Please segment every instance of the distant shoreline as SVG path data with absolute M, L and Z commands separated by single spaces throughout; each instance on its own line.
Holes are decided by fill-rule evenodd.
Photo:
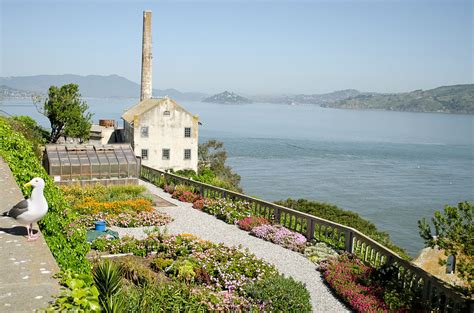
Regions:
M 180 101 L 187 101 L 196 103 L 200 102 L 202 103 L 220 105 L 224 106 L 235 105 L 241 106 L 250 105 L 267 104 L 287 106 L 308 106 L 319 107 L 323 109 L 343 110 L 377 112 L 385 112 L 408 113 L 414 113 L 427 114 L 425 113 L 436 114 L 463 115 L 474 116 L 474 113 L 453 112 L 439 111 L 426 111 L 394 110 L 383 109 L 373 108 L 348 108 L 325 106 L 315 104 L 303 103 L 298 103 L 294 105 L 272 102 L 264 102 L 242 103 L 226 103 L 208 102 L 192 100 L 177 100 Z M 133 99 L 138 102 L 140 98 L 128 97 L 81 97 L 86 100 L 88 99 L 95 100 L 129 100 Z M 6 101 L 16 101 L 31 100 L 31 97 L 5 97 L 0 99 L 0 106 L 6 106 L 11 107 L 15 105 L 4 104 L 1 102 Z M 34 106 L 33 101 L 31 106 Z

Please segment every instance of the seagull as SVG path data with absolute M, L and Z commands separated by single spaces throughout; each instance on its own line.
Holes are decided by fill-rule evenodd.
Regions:
M 8 211 L 3 213 L 2 216 L 7 216 L 13 218 L 26 227 L 27 231 L 27 237 L 28 241 L 36 240 L 39 235 L 33 236 L 33 223 L 38 221 L 47 213 L 48 209 L 48 204 L 43 192 L 45 186 L 45 182 L 42 178 L 36 177 L 29 182 L 24 185 L 33 187 L 32 193 L 30 198 L 21 201 L 14 206 Z

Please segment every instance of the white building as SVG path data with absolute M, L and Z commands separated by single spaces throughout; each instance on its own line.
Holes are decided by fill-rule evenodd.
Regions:
M 198 117 L 190 113 L 173 100 L 169 98 L 151 98 L 142 101 L 125 112 L 122 116 L 124 123 L 124 137 L 125 141 L 131 143 L 136 156 L 142 157 L 142 164 L 154 168 L 164 170 L 170 169 L 177 170 L 191 169 L 197 172 L 198 158 L 198 128 L 199 124 Z

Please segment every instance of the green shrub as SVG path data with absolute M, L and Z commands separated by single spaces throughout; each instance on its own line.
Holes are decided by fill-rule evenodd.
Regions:
M 143 286 L 149 284 L 154 284 L 158 279 L 158 275 L 154 271 L 150 269 L 147 259 L 141 257 L 131 256 L 124 256 L 126 257 L 114 258 L 114 262 L 120 265 L 123 271 L 123 277 L 128 281 L 132 283 L 137 286 Z
M 379 231 L 374 224 L 369 221 L 364 219 L 354 212 L 342 209 L 332 204 L 323 203 L 301 199 L 296 200 L 292 199 L 283 200 L 274 203 L 302 212 L 306 213 L 344 225 L 351 227 L 356 229 L 397 253 L 404 258 L 409 259 L 409 257 L 404 249 L 397 246 L 391 242 L 389 235 L 385 232 Z
M 140 288 L 130 287 L 125 289 L 122 295 L 124 304 L 122 308 L 124 312 L 207 312 L 207 305 L 202 301 L 202 297 L 187 285 L 183 283 L 174 282 L 161 283 L 163 284 L 147 285 Z
M 243 190 L 240 187 L 238 181 L 236 185 L 232 181 L 226 180 L 217 176 L 210 168 L 201 168 L 198 174 L 192 170 L 180 170 L 173 173 L 177 175 L 188 178 L 192 178 L 193 180 L 211 185 L 233 191 L 240 192 Z
M 85 230 L 73 224 L 73 214 L 58 187 L 53 182 L 44 169 L 34 154 L 32 143 L 27 140 L 23 135 L 13 130 L 5 119 L 0 119 L 0 156 L 3 158 L 10 168 L 16 181 L 20 187 L 24 195 L 28 195 L 29 190 L 23 185 L 35 177 L 40 177 L 44 179 L 46 183 L 44 193 L 49 205 L 49 209 L 48 213 L 39 223 L 43 235 L 52 253 L 59 265 L 61 269 L 73 269 L 81 273 L 86 273 L 90 272 L 90 265 L 85 257 L 90 248 L 86 240 L 86 234 Z
M 58 276 L 61 285 L 65 287 L 65 288 L 56 299 L 46 310 L 46 312 L 101 312 L 101 308 L 99 304 L 99 290 L 94 286 L 90 275 L 74 273 L 74 272 L 70 270 L 59 272 Z
M 165 271 L 166 269 L 167 268 L 173 264 L 173 260 L 174 259 L 157 257 L 152 261 L 151 266 L 154 269 L 158 271 Z
M 44 129 L 43 127 L 39 126 L 35 120 L 28 116 L 14 116 L 4 120 L 9 123 L 13 130 L 22 134 L 26 139 L 32 143 L 33 150 L 36 156 L 40 161 L 42 158 L 42 154 L 41 145 L 47 143 L 49 139 L 49 132 Z
M 275 275 L 245 286 L 244 291 L 249 297 L 265 303 L 271 307 L 270 311 L 277 312 L 311 312 L 311 307 L 310 296 L 304 284 L 296 281 L 290 277 L 287 278 L 282 275 Z

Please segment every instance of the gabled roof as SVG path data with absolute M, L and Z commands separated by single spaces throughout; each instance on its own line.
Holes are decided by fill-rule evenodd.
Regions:
M 167 97 L 163 98 L 153 98 L 144 100 L 135 105 L 129 109 L 122 115 L 122 119 L 130 123 L 134 122 L 133 121 L 135 116 L 139 116 L 157 106 L 167 103 L 172 103 L 177 109 L 182 111 L 192 116 L 195 116 L 181 106 L 175 101 Z

